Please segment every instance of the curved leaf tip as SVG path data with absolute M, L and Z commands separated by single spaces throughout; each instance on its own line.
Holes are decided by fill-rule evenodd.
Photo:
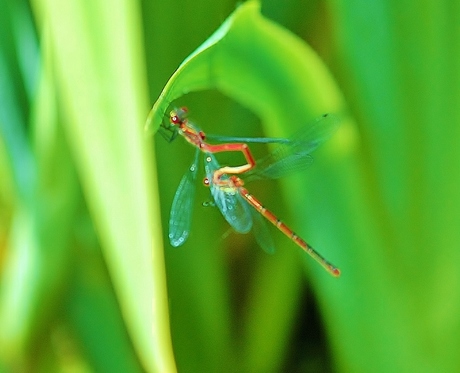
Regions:
M 183 62 L 169 80 L 149 114 L 145 127 L 147 133 L 154 133 L 160 126 L 165 112 L 172 101 L 189 92 L 207 89 L 216 89 L 256 113 L 268 127 L 284 125 L 289 126 L 294 122 L 307 120 L 325 112 L 342 112 L 344 105 L 344 100 L 327 68 L 314 51 L 302 40 L 288 30 L 261 15 L 259 0 L 250 0 L 238 7 L 227 19 L 217 31 L 188 57 Z M 285 113 L 295 113 L 294 117 L 287 118 Z
M 250 0 L 238 7 L 209 38 L 185 59 L 170 78 L 150 111 L 145 124 L 145 131 L 149 134 L 155 133 L 161 125 L 164 115 L 172 101 L 189 92 L 202 90 L 210 88 L 218 88 L 213 85 L 213 79 L 212 75 L 213 66 L 212 55 L 214 51 L 212 47 L 216 45 L 228 34 L 236 20 L 250 13 L 254 15 L 258 15 L 260 10 L 260 4 L 259 0 Z

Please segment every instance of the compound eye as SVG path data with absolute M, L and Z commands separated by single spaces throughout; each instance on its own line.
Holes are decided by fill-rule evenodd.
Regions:
M 174 125 L 178 125 L 183 124 L 187 117 L 187 111 L 188 111 L 186 107 L 182 107 L 182 108 L 172 110 L 170 113 L 170 122 Z
M 175 125 L 179 124 L 180 123 L 180 119 L 179 118 L 177 115 L 172 115 L 170 118 L 171 123 Z

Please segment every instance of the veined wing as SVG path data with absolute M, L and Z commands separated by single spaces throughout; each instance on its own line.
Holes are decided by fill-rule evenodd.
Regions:
M 182 178 L 174 197 L 170 213 L 169 228 L 169 237 L 171 245 L 175 247 L 181 246 L 187 239 L 190 231 L 191 221 L 196 185 L 196 178 L 198 166 L 198 159 L 201 151 L 197 148 L 196 150 L 193 162 Z
M 261 214 L 251 207 L 251 213 L 253 217 L 253 232 L 255 237 L 258 244 L 263 250 L 269 254 L 275 254 L 275 244 L 272 236 L 269 230 L 265 220 Z
M 313 159 L 310 154 L 319 146 L 332 136 L 334 132 L 338 127 L 339 121 L 338 117 L 332 114 L 324 114 L 299 131 L 286 142 L 280 144 L 269 154 L 265 157 L 257 161 L 255 168 L 245 174 L 247 180 L 266 179 L 275 179 L 283 177 L 291 173 L 303 170 L 311 165 Z
M 279 144 L 292 142 L 291 140 L 284 138 L 257 137 L 243 137 L 227 136 L 210 134 L 206 134 L 206 139 L 221 142 L 232 142 L 255 143 L 263 144 L 274 143 L 279 143 Z
M 206 176 L 210 184 L 210 191 L 215 203 L 228 223 L 239 233 L 248 233 L 252 227 L 252 216 L 250 211 L 250 207 L 242 197 L 241 197 L 236 189 L 220 187 L 212 183 L 214 172 L 221 167 L 212 153 L 206 153 L 205 160 L 205 170 Z M 228 179 L 228 175 L 222 175 L 223 180 Z

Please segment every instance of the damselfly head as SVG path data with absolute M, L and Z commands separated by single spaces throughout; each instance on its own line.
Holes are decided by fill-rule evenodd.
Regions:
M 182 108 L 177 108 L 173 109 L 170 113 L 170 121 L 173 125 L 177 126 L 183 123 L 186 118 L 187 118 L 188 110 L 186 107 L 180 107 Z

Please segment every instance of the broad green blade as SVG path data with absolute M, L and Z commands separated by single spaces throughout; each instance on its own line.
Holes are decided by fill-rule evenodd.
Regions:
M 298 38 L 280 26 L 261 16 L 259 1 L 251 0 L 238 7 L 214 34 L 184 61 L 170 79 L 150 112 L 145 129 L 152 134 L 158 129 L 171 102 L 186 93 L 207 89 L 217 89 L 253 111 L 261 118 L 266 126 L 273 128 L 282 123 L 286 125 L 295 124 L 323 112 L 342 112 L 344 108 L 343 99 L 330 74 L 314 51 Z
M 171 103 L 187 93 L 206 90 L 217 90 L 253 112 L 260 118 L 267 133 L 277 138 L 291 134 L 304 125 L 306 121 L 324 113 L 336 113 L 341 116 L 346 110 L 342 95 L 327 68 L 313 50 L 295 35 L 260 14 L 260 2 L 251 0 L 239 6 L 213 35 L 185 59 L 167 83 L 147 118 L 146 131 L 152 134 L 156 132 L 168 112 Z M 281 352 L 290 329 L 288 325 L 292 320 L 289 313 L 296 302 L 294 298 L 301 275 L 298 267 L 286 274 L 286 263 L 297 263 L 299 258 L 292 249 L 281 258 L 271 264 L 273 274 L 256 283 L 259 287 L 253 290 L 256 295 L 248 301 L 247 307 L 251 308 L 246 327 L 243 331 L 246 350 L 241 351 L 242 365 L 252 367 L 247 371 L 266 371 L 279 366 L 284 359 Z M 291 186 L 285 190 L 284 195 L 291 196 L 306 190 L 304 185 L 295 188 Z M 355 140 L 353 131 L 349 131 L 353 140 L 340 144 L 345 153 L 349 151 L 349 145 Z M 220 127 L 222 121 L 216 120 L 212 133 L 225 133 Z M 287 323 L 273 323 L 273 317 L 281 318 Z M 266 310 L 276 309 L 280 313 L 272 314 Z M 274 307 L 272 302 L 280 302 L 279 307 Z M 260 338 L 271 334 L 274 338 Z M 341 126 L 345 131 L 351 126 Z M 297 199 L 291 206 L 298 205 Z M 281 283 L 273 283 L 282 279 Z M 214 113 L 218 118 L 220 113 Z
M 164 371 L 175 372 L 175 364 L 171 347 L 162 235 L 151 142 L 145 141 L 142 129 L 148 101 L 139 3 L 123 0 L 108 2 L 98 0 L 87 2 L 76 1 L 34 0 L 35 11 L 42 27 L 49 27 L 63 113 L 66 119 L 65 130 L 72 147 L 84 193 L 103 251 L 129 336 L 145 370 L 149 372 Z

